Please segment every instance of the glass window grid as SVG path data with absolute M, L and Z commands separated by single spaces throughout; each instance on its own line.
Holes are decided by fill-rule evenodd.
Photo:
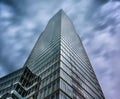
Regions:
M 52 59 L 54 60 L 51 60 L 51 58 L 48 59 L 48 61 L 45 64 L 42 64 L 42 66 L 40 66 L 40 68 L 37 68 L 37 70 L 35 72 L 36 72 L 40 74 L 41 72 L 44 71 L 46 68 L 49 68 L 50 66 L 54 65 L 55 63 L 59 61 L 59 55 L 57 55 L 57 57 L 55 57 L 53 56 L 53 58 Z M 52 57 L 52 56 L 51 57 Z M 54 59 L 53 59 L 54 58 Z M 38 66 L 39 66 L 39 65 Z
M 73 99 L 71 98 L 61 90 L 60 93 L 60 99 Z
M 71 59 L 73 57 L 76 61 L 80 60 L 78 61 L 82 63 L 80 64 L 85 64 L 86 69 L 90 70 L 88 72 L 92 70 L 93 69 L 89 66 L 91 65 L 89 65 L 85 62 L 84 61 L 81 57 L 80 57 L 68 47 L 65 45 L 63 44 L 61 45 L 62 49 L 61 50 L 65 53 L 66 50 L 69 54 L 70 52 Z M 68 55 L 68 57 L 69 57 L 69 56 Z
M 55 41 L 57 42 L 51 42 L 48 44 L 48 48 L 46 48 L 42 50 L 41 51 L 40 55 L 43 53 L 45 53 L 43 52 L 49 50 L 50 47 L 55 45 L 60 42 L 60 38 L 59 38 Z M 36 51 L 34 51 L 40 47 L 39 42 L 37 42 L 32 51 L 33 55 Z M 36 55 L 35 55 L 36 57 L 38 56 Z M 38 40 L 39 40 L 39 39 L 38 38 Z
M 67 83 L 62 79 L 60 79 L 60 89 L 65 92 L 65 93 L 71 97 L 72 97 L 73 93 L 73 88 Z
M 70 75 L 72 75 L 72 73 L 71 69 L 68 68 L 65 63 L 61 60 L 60 62 L 60 66 L 64 71 Z
M 41 87 L 39 88 L 43 88 L 44 87 L 59 77 L 59 72 L 60 74 L 59 69 L 58 69 L 52 73 L 46 77 L 47 78 L 42 79 L 41 83 Z
M 75 61 L 76 61 L 76 64 L 82 65 L 82 68 L 84 68 L 87 72 L 90 73 L 90 69 L 87 67 L 87 68 L 85 68 L 86 66 L 84 63 L 82 63 L 82 61 L 80 61 L 79 62 L 77 60 L 79 60 L 78 58 L 74 58 L 75 57 L 75 55 L 73 57 L 72 54 L 71 55 L 72 58 L 71 59 L 74 58 Z M 64 52 L 65 56 L 66 56 L 70 58 L 63 50 L 61 50 L 63 54 Z M 64 49 L 65 50 L 65 49 Z M 81 63 L 80 62 L 81 62 Z M 84 66 L 83 66 L 84 65 Z M 88 70 L 89 70 L 89 71 Z
M 74 71 L 72 71 L 72 76 L 74 74 L 78 74 L 75 76 L 77 76 L 77 80 L 78 79 L 81 81 L 83 81 L 83 83 L 87 83 L 85 81 L 89 82 L 86 84 L 90 83 L 91 86 L 89 87 L 93 88 L 98 91 L 98 89 L 93 85 L 95 84 L 91 84 L 93 83 L 89 80 L 86 80 L 84 77 L 84 75 L 80 73 L 80 75 L 77 69 Z M 67 65 L 63 65 L 66 66 L 67 68 Z M 80 76 L 78 76 L 79 74 Z M 64 62 L 63 61 L 63 63 L 64 63 Z M 68 68 L 69 68 L 69 67 L 68 66 Z M 76 73 L 74 73 L 74 72 L 75 72 Z M 81 76 L 81 75 L 82 75 L 83 76 Z
M 40 54 L 35 56 L 36 55 L 32 55 L 35 57 L 33 58 L 31 54 L 30 57 L 28 59 L 30 62 L 26 62 L 29 63 L 30 65 L 33 64 L 35 63 L 33 62 L 36 61 L 39 59 L 40 61 L 44 59 L 48 54 L 49 53 L 50 55 L 51 51 L 55 50 L 55 48 L 59 48 L 60 42 L 59 44 L 59 40 L 54 43 L 56 44 L 51 44 L 51 45 L 47 47 L 49 48 L 44 49 Z M 31 61 L 29 60 L 35 60 L 33 61 Z M 32 54 L 34 53 L 32 52 L 31 52 Z M 34 48 L 33 49 L 34 51 Z M 30 67 L 31 67 L 32 66 L 30 66 Z
M 72 68 L 73 70 L 78 72 L 78 75 L 79 73 L 83 75 L 84 75 L 83 72 L 81 72 L 82 70 L 80 69 L 81 71 L 78 71 L 79 69 L 76 69 L 75 65 L 73 65 L 71 63 L 69 63 L 69 61 L 63 56 L 63 59 L 65 59 L 64 61 L 70 64 L 70 65 L 72 65 Z M 90 81 L 93 81 L 93 80 L 91 80 L 91 78 L 89 77 L 89 75 L 88 76 L 84 76 L 87 77 L 88 79 L 90 79 Z M 92 82 L 94 84 L 94 82 Z M 66 64 L 69 67 L 68 65 Z M 89 77 L 89 78 L 88 77 Z
M 81 46 L 80 42 L 78 45 L 80 45 L 80 46 L 76 46 L 78 49 L 77 49 L 71 45 L 71 43 L 69 42 L 69 40 L 64 39 L 64 37 L 62 36 L 61 43 L 63 43 L 64 45 L 68 47 L 69 46 L 69 48 L 71 48 L 74 52 L 78 52 L 78 50 L 84 53 L 77 53 L 77 54 L 80 54 L 80 57 L 81 55 L 85 57 L 81 57 L 84 59 L 87 57 L 87 54 L 85 54 L 86 53 L 83 46 Z M 77 45 L 76 43 L 75 45 Z M 73 41 L 72 41 L 73 42 Z M 78 47 L 79 47 L 79 48 Z
M 60 65 L 59 61 L 54 64 L 48 67 L 48 68 L 41 72 L 39 76 L 43 79 L 47 76 L 51 74 L 53 72 L 59 68 L 59 63 Z
M 97 95 L 99 98 L 98 94 L 99 95 L 93 88 L 93 86 L 88 86 L 85 81 L 87 80 L 83 78 L 79 80 L 82 81 L 82 85 L 83 89 L 87 91 L 89 94 L 89 92 L 94 93 L 96 93 L 93 95 Z M 62 78 L 70 84 L 72 84 L 68 82 L 71 82 L 66 78 L 69 78 L 70 75 L 66 73 L 65 74 L 65 70 L 64 73 L 62 69 L 62 72 L 59 73 L 64 74 L 64 75 L 65 76 L 61 75 Z M 91 91 L 89 91 L 83 88 L 87 88 Z M 83 77 L 82 75 L 81 77 Z M 67 75 L 66 76 L 66 74 L 67 74 Z M 84 80 L 83 81 L 83 79 L 84 79 Z M 84 84 L 85 84 L 85 85 L 84 86 Z M 95 88 L 95 87 L 94 86 L 94 88 Z
M 37 69 L 41 70 L 39 68 L 45 68 L 44 67 L 45 65 L 51 62 L 51 64 L 54 60 L 55 62 L 55 58 L 57 61 L 59 58 L 59 51 L 56 51 L 55 54 L 52 54 L 48 56 L 44 59 L 43 60 L 38 62 L 31 68 L 33 70 L 31 71 L 36 71 L 36 69 L 39 70 Z M 39 67 L 38 69 L 38 65 Z M 47 54 L 46 53 L 46 55 L 47 55 Z
M 80 68 L 75 70 L 82 70 L 84 73 L 89 73 L 89 75 L 87 74 L 86 74 L 95 84 L 96 80 L 93 80 L 93 78 L 96 79 L 95 77 L 91 78 L 93 76 L 90 76 L 91 73 L 86 69 L 84 67 L 83 65 L 79 63 L 78 65 L 77 60 L 75 60 L 76 62 L 75 66 L 77 67 L 73 67 L 76 68 Z M 66 61 L 69 62 L 66 57 L 65 59 L 65 57 L 66 56 L 63 56 Z M 72 62 L 74 60 L 69 61 Z M 85 69 L 82 69 L 81 68 L 82 65 L 82 68 L 83 68 Z M 87 70 L 87 72 L 84 71 Z M 63 53 L 65 53 L 64 51 Z M 73 64 L 72 66 L 74 66 Z M 67 54 L 66 55 L 67 57 Z M 68 57 L 69 57 L 69 56 L 68 55 Z M 71 64 L 71 63 L 70 62 L 70 64 Z M 77 65 L 78 66 L 76 66 L 76 65 Z M 79 65 L 80 65 L 80 66 L 79 67 Z M 82 71 L 80 71 L 80 72 L 81 72 Z
M 65 49 L 72 52 L 73 55 L 74 53 L 73 57 L 74 55 L 78 58 L 77 59 L 82 59 L 80 60 L 79 61 L 83 60 L 82 61 L 85 65 L 86 63 L 87 68 L 88 68 L 92 69 L 91 68 L 90 62 L 88 62 L 84 61 L 87 60 L 80 57 L 82 55 L 78 55 L 74 49 L 75 48 L 70 48 L 72 47 L 68 45 L 71 45 L 66 43 L 68 42 L 64 41 L 64 38 L 62 42 L 61 40 L 61 47 L 65 47 L 63 48 Z M 87 56 L 86 55 L 86 57 L 87 57 Z
M 9 75 L 8 74 L 6 78 L 2 80 L 0 78 L 0 86 L 3 82 L 3 84 L 8 81 L 11 81 L 13 79 L 19 78 L 19 77 L 22 73 L 23 72 L 19 73 L 17 75 L 17 73 Z M 12 75 L 13 75 L 13 76 L 12 77 Z
M 17 81 L 18 81 L 20 76 L 16 76 L 18 77 L 12 77 L 10 80 L 10 78 L 6 80 L 2 83 L 0 84 L 1 88 L 0 86 L 0 91 L 3 89 L 8 87 L 12 85 L 10 84 L 12 84 Z
M 53 93 L 58 89 L 59 89 L 59 79 L 56 79 L 56 80 L 50 83 L 50 84 L 45 87 L 41 89 L 40 90 L 40 99 L 42 99 Z

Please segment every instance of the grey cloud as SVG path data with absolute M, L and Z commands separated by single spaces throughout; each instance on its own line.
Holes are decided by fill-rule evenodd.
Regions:
M 93 64 L 94 68 L 97 73 L 97 77 L 98 77 L 104 92 L 106 97 L 106 99 L 117 99 L 120 93 L 118 92 L 120 92 L 119 88 L 116 88 L 116 86 L 120 86 L 117 84 L 120 82 L 119 75 L 120 77 L 119 68 L 120 68 L 119 65 L 120 51 L 119 42 L 120 34 L 119 36 L 120 24 L 119 20 L 120 16 L 119 14 L 120 8 L 120 2 L 108 2 L 100 7 L 93 15 L 91 20 L 92 20 L 94 24 L 93 27 L 94 27 L 92 31 L 90 31 L 94 33 L 93 34 L 92 38 L 87 37 L 85 40 L 86 49 L 88 49 L 88 52 L 90 56 L 92 64 Z

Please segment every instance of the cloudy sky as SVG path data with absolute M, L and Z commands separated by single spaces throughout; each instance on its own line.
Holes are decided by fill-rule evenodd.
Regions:
M 105 95 L 106 99 L 118 99 L 120 96 L 120 61 L 119 63 L 120 55 L 120 44 L 119 46 L 120 38 L 120 0 L 0 0 L 0 77 L 1 77 L 23 66 L 38 37 L 40 34 L 44 29 L 47 24 L 48 20 L 58 11 L 61 9 L 63 9 L 71 19 L 75 27 L 77 32 L 80 36 L 84 44 L 86 50 L 90 59 L 99 81 Z

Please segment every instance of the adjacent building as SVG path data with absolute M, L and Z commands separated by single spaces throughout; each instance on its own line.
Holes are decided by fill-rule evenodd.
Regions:
M 29 67 L 25 67 L 23 68 L 22 68 L 5 76 L 5 77 L 0 78 L 0 99 L 37 99 L 39 89 L 40 85 L 40 78 L 41 77 L 37 76 L 31 72 L 28 68 Z
M 28 75 L 26 72 L 22 73 L 23 69 L 21 71 L 21 69 L 5 77 L 0 79 L 0 85 L 4 87 L 0 88 L 0 93 L 4 93 L 6 94 L 1 97 L 3 97 L 9 94 L 13 96 L 17 96 L 24 97 L 28 99 L 31 97 L 34 99 L 105 99 L 102 91 L 98 81 L 92 67 L 88 57 L 78 34 L 77 34 L 71 21 L 68 17 L 64 12 L 65 11 L 61 10 L 51 18 L 48 23 L 45 29 L 41 34 L 36 43 L 24 66 L 28 71 Z M 10 91 L 8 93 L 6 90 L 8 83 L 11 83 Z M 28 83 L 24 83 L 24 82 L 27 78 Z M 39 88 L 39 86 L 40 79 L 41 77 L 41 83 Z M 30 73 L 31 77 L 27 77 Z M 16 88 L 19 87 L 19 90 Z M 12 82 L 17 82 L 17 85 L 16 83 Z

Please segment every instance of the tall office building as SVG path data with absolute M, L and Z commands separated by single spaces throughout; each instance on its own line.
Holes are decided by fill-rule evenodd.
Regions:
M 82 43 L 79 36 L 76 32 L 72 23 L 65 13 L 61 10 L 56 14 L 56 15 L 51 18 L 47 25 L 45 29 L 41 34 L 33 49 L 24 66 L 27 66 L 32 72 L 41 77 L 41 83 L 39 91 L 38 99 L 105 99 L 100 86 L 94 72 L 89 60 Z
M 33 49 L 24 66 L 24 67 L 4 77 L 0 78 L 0 99 L 9 99 L 7 98 L 14 99 L 105 99 L 100 86 L 94 72 L 89 60 L 79 36 L 76 32 L 72 23 L 65 13 L 61 10 L 56 14 L 56 15 L 52 17 L 48 23 L 48 24 L 45 29 L 41 34 Z M 40 80 L 41 77 L 41 82 Z

